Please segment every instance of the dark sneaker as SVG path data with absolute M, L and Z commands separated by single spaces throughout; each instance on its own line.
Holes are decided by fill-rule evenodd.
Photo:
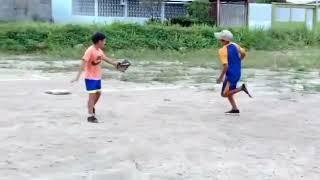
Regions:
M 87 118 L 88 122 L 93 123 L 98 123 L 98 121 L 96 117 L 92 116 Z
M 243 84 L 241 88 L 251 99 L 252 97 L 247 88 L 245 84 Z
M 231 110 L 227 112 L 225 112 L 225 114 L 232 115 L 239 115 L 240 113 L 240 111 L 238 110 Z

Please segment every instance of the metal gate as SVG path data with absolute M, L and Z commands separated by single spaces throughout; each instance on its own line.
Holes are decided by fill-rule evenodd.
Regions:
M 246 5 L 244 4 L 246 3 L 224 3 L 220 5 L 220 10 L 218 18 L 219 18 L 218 23 L 219 26 L 226 27 L 242 26 L 246 26 L 247 24 L 247 14 L 248 10 Z

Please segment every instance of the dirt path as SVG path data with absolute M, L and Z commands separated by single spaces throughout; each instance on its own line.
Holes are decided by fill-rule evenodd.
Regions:
M 0 179 L 9 180 L 33 179 L 40 180 L 200 180 L 318 180 L 320 176 L 320 133 L 319 108 L 320 94 L 291 93 L 257 84 L 251 88 L 255 93 L 255 97 L 252 101 L 243 95 L 239 95 L 239 102 L 242 113 L 240 117 L 225 116 L 223 112 L 229 108 L 226 101 L 219 97 L 218 86 L 214 91 L 201 88 L 201 86 L 127 83 L 114 80 L 104 81 L 104 94 L 101 102 L 97 107 L 100 124 L 88 124 L 85 120 L 86 115 L 85 108 L 86 94 L 81 83 L 71 86 L 66 80 L 70 80 L 70 74 L 66 74 L 41 78 L 24 74 L 24 79 L 0 78 L 0 87 L 3 91 L 0 95 L 0 113 L 2 117 L 0 121 Z M 74 93 L 69 96 L 55 96 L 43 94 L 44 90 L 58 88 L 70 89 Z
M 243 77 L 256 97 L 252 100 L 241 94 L 238 98 L 242 113 L 240 117 L 225 116 L 223 112 L 229 109 L 227 102 L 219 96 L 220 86 L 214 84 L 216 71 L 210 63 L 200 67 L 176 62 L 165 63 L 157 62 L 137 62 L 125 75 L 105 69 L 103 96 L 97 108 L 100 124 L 87 124 L 86 119 L 86 95 L 82 82 L 72 85 L 68 82 L 75 74 L 70 72 L 79 61 L 53 61 L 33 60 L 33 58 L 11 59 L 7 61 L 5 57 L 0 60 L 0 87 L 2 91 L 0 95 L 0 140 L 0 180 L 132 180 L 319 180 L 320 174 L 320 128 L 319 113 L 320 89 L 319 72 L 302 72 L 282 70 L 275 71 L 246 69 Z M 54 96 L 43 93 L 50 89 L 67 89 L 73 91 L 71 96 Z

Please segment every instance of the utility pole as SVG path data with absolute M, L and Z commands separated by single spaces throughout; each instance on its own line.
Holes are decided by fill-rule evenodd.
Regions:
M 216 21 L 217 26 L 220 26 L 220 0 L 217 0 L 217 23 Z

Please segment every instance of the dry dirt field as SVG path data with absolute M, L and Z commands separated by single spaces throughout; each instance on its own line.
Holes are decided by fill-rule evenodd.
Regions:
M 127 76 L 108 70 L 104 71 L 107 77 L 103 82 L 103 96 L 97 107 L 100 124 L 87 124 L 86 119 L 86 94 L 82 81 L 76 84 L 68 83 L 75 74 L 66 70 L 59 72 L 52 72 L 41 69 L 12 67 L 9 61 L 1 64 L 0 73 L 0 140 L 0 180 L 7 180 L 320 180 L 320 125 L 319 116 L 320 94 L 315 90 L 319 82 L 319 75 L 313 72 L 305 73 L 301 76 L 291 72 L 274 72 L 266 70 L 247 70 L 246 80 L 255 97 L 251 100 L 241 93 L 237 97 L 242 115 L 238 117 L 224 115 L 224 111 L 229 110 L 228 102 L 219 96 L 220 86 L 212 83 L 217 72 L 194 67 L 185 71 L 192 72 L 188 75 L 178 74 L 176 78 L 185 77 L 183 81 L 178 80 L 165 82 L 150 79 L 143 83 L 143 76 L 135 77 L 141 81 L 125 80 Z M 73 94 L 66 96 L 47 95 L 43 92 L 49 89 L 69 89 Z M 140 65 L 129 70 L 128 74 L 133 76 L 139 73 Z M 207 72 L 213 76 L 208 79 L 198 77 L 199 72 Z M 295 83 L 288 83 L 291 76 Z

